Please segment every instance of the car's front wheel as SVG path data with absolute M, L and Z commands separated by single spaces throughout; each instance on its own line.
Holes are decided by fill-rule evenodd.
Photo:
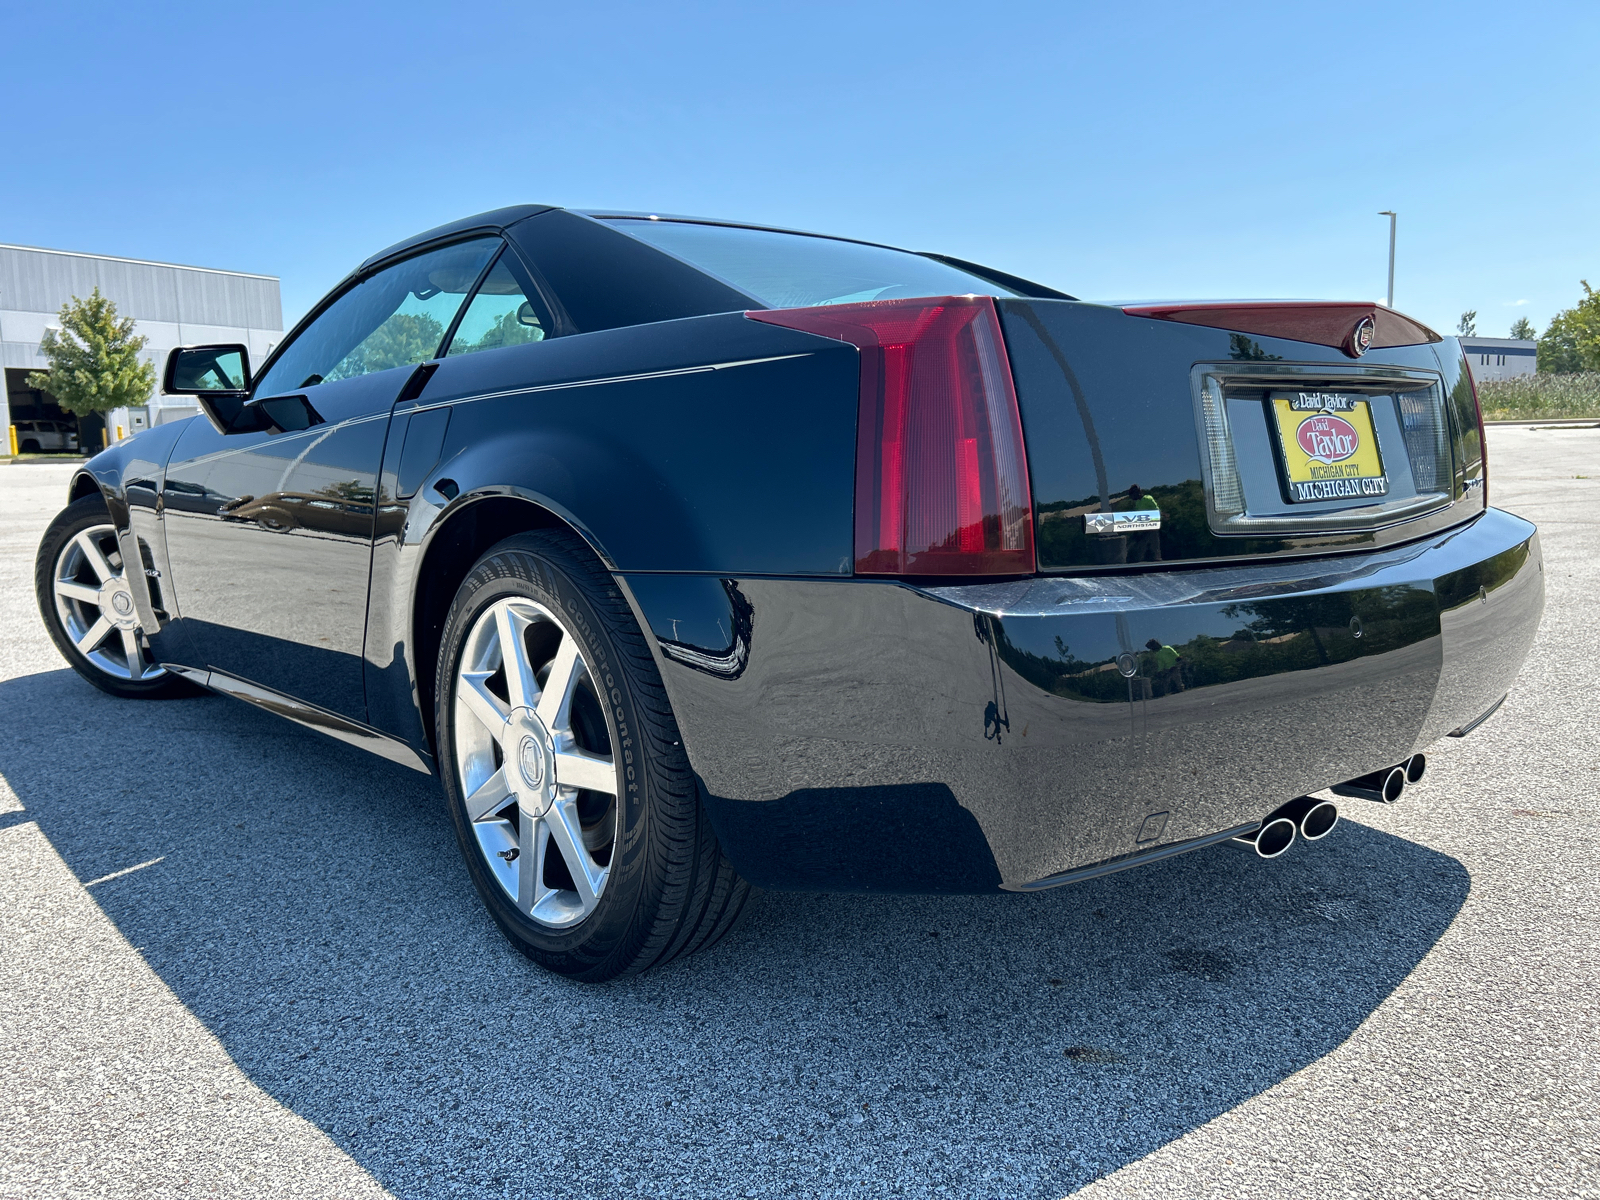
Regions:
M 614 581 L 577 538 L 550 531 L 518 535 L 491 548 L 462 583 L 443 630 L 437 676 L 436 730 L 440 769 L 459 840 L 474 884 L 502 930 L 529 956 L 554 972 L 596 982 L 645 969 L 714 943 L 733 925 L 749 891 L 722 853 L 702 807 L 674 719 L 648 647 Z
M 135 605 L 118 539 L 105 502 L 98 493 L 75 500 L 52 521 L 42 540 L 36 560 L 36 593 L 42 617 L 52 640 L 76 672 L 100 689 L 123 698 L 163 698 L 196 694 L 196 687 L 167 672 L 154 659 L 140 634 Z

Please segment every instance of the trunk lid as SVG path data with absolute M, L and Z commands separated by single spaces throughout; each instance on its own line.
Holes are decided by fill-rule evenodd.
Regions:
M 1148 569 L 1144 564 L 1321 554 L 1370 548 L 1426 535 L 1468 519 L 1484 508 L 1482 454 L 1471 382 L 1458 344 L 1387 310 L 1348 305 L 1233 304 L 1115 307 L 1071 301 L 998 300 L 1026 441 L 1040 571 Z M 1364 313 L 1376 316 L 1365 332 L 1373 344 L 1358 357 L 1352 339 Z

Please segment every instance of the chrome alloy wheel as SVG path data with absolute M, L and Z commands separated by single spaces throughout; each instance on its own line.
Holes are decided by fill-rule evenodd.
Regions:
M 84 528 L 63 545 L 55 561 L 52 583 L 57 614 L 68 637 L 96 668 L 118 679 L 138 681 L 154 679 L 166 673 L 150 659 L 139 640 L 137 615 L 133 595 L 128 584 L 114 526 L 106 524 Z
M 618 781 L 611 722 L 577 640 L 549 609 L 522 596 L 495 601 L 477 618 L 464 644 L 455 682 L 453 706 L 454 757 L 466 811 L 486 863 L 519 910 L 546 927 L 558 929 L 574 926 L 594 911 L 607 883 L 615 840 Z

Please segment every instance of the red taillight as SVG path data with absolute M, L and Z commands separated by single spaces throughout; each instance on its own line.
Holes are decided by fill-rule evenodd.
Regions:
M 1031 573 L 1035 569 L 1029 484 L 1017 400 L 996 310 L 990 297 L 964 296 L 747 312 L 747 317 L 850 342 L 861 351 L 855 494 L 855 572 L 879 575 L 962 575 Z

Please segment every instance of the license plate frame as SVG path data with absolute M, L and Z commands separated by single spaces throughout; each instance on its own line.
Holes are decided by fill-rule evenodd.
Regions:
M 1267 401 L 1275 437 L 1284 496 L 1289 503 L 1298 504 L 1345 500 L 1379 500 L 1388 495 L 1389 483 L 1372 416 L 1370 397 L 1338 392 L 1271 391 Z

